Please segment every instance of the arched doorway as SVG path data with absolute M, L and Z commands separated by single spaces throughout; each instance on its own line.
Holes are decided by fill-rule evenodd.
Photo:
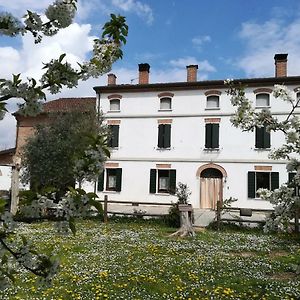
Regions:
M 217 165 L 213 164 L 208 164 L 203 166 L 198 169 L 197 175 L 200 176 L 200 208 L 205 209 L 210 209 L 215 210 L 217 205 L 217 201 L 222 201 L 223 197 L 223 177 L 226 176 L 226 171 L 221 167 Z

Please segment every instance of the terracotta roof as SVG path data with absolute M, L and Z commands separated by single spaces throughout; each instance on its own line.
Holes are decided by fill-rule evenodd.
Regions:
M 62 112 L 76 110 L 83 111 L 87 111 L 94 110 L 95 108 L 96 102 L 96 98 L 94 97 L 85 97 L 79 98 L 75 97 L 77 98 L 61 98 L 51 101 L 44 103 L 43 106 L 44 112 Z
M 10 149 L 5 149 L 0 151 L 0 155 L 9 154 L 13 155 L 15 152 L 16 148 L 8 148 Z

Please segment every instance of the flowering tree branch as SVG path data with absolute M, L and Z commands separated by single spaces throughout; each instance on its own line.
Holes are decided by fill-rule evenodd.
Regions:
M 281 131 L 284 135 L 285 141 L 280 147 L 272 150 L 269 154 L 269 158 L 276 159 L 288 159 L 287 171 L 296 173 L 292 181 L 285 185 L 282 185 L 278 190 L 270 191 L 263 189 L 259 190 L 260 196 L 274 205 L 275 212 L 267 221 L 265 228 L 266 231 L 275 230 L 287 230 L 290 224 L 290 220 L 299 214 L 300 206 L 299 188 L 300 184 L 300 162 L 299 158 L 300 152 L 300 119 L 295 111 L 299 104 L 300 98 L 295 97 L 287 87 L 283 85 L 274 85 L 273 96 L 277 99 L 281 100 L 290 104 L 290 111 L 285 119 L 281 121 L 272 115 L 269 109 L 255 110 L 251 102 L 245 95 L 245 88 L 239 82 L 238 84 L 231 80 L 227 80 L 224 82 L 229 88 L 227 92 L 231 97 L 231 103 L 236 109 L 235 113 L 230 120 L 234 126 L 245 131 L 252 131 L 257 127 L 266 126 L 266 130 L 270 132 Z
M 79 65 L 75 68 L 67 62 L 65 53 L 43 65 L 45 71 L 40 80 L 32 78 L 22 79 L 20 74 L 13 75 L 11 80 L 5 79 L 0 79 L 0 120 L 5 116 L 7 101 L 13 98 L 23 99 L 19 104 L 19 113 L 35 116 L 43 109 L 40 100 L 46 100 L 45 92 L 48 91 L 53 94 L 59 93 L 64 87 L 71 88 L 77 87 L 80 80 L 87 80 L 92 77 L 97 77 L 108 72 L 115 61 L 123 56 L 122 47 L 126 42 L 128 31 L 125 17 L 111 14 L 111 19 L 103 27 L 102 36 L 94 40 L 91 59 Z M 27 240 L 23 239 L 21 247 L 16 237 L 17 225 L 12 216 L 5 208 L 5 201 L 0 198 L 0 288 L 5 288 L 9 282 L 13 281 L 16 270 L 15 265 L 11 263 L 11 259 L 16 260 L 21 266 L 46 280 L 51 280 L 58 268 L 58 261 L 48 256 L 40 254 L 33 249 Z M 41 43 L 44 36 L 53 36 L 58 33 L 60 29 L 68 27 L 73 21 L 76 11 L 77 0 L 57 0 L 45 10 L 44 17 L 28 10 L 22 20 L 8 13 L 0 13 L 0 35 L 14 37 L 28 33 L 32 34 L 36 43 Z M 56 211 L 58 217 L 63 218 L 63 222 L 56 222 L 58 229 L 65 231 L 71 230 L 75 234 L 76 230 L 74 218 L 86 215 L 93 207 L 101 211 L 101 204 L 95 201 L 96 194 L 86 193 L 82 190 L 71 189 L 61 200 L 60 209 Z M 105 136 L 100 133 L 90 137 L 90 143 L 83 154 L 79 157 L 74 170 L 76 177 L 79 181 L 95 179 L 103 167 L 103 163 L 109 152 L 105 145 Z M 30 206 L 24 208 L 24 214 L 33 217 L 40 217 L 46 209 L 53 207 L 53 199 L 46 196 L 38 195 L 36 201 L 32 202 Z
M 44 73 L 39 81 L 30 77 L 25 83 L 21 78 L 21 74 L 13 75 L 12 80 L 0 79 L 0 119 L 5 115 L 7 100 L 14 98 L 22 99 L 24 102 L 20 104 L 20 113 L 27 115 L 35 115 L 41 111 L 42 107 L 38 101 L 46 99 L 45 90 L 48 90 L 52 95 L 60 92 L 63 87 L 72 88 L 77 87 L 80 80 L 86 80 L 92 77 L 98 77 L 106 73 L 110 70 L 113 63 L 118 59 L 122 58 L 123 54 L 121 47 L 126 43 L 126 37 L 128 33 L 128 27 L 124 17 L 111 14 L 111 20 L 104 25 L 102 36 L 94 41 L 92 56 L 90 60 L 78 65 L 77 69 L 73 68 L 65 59 L 66 54 L 62 54 L 58 59 L 53 59 L 49 62 L 44 64 Z M 72 23 L 76 10 L 76 0 L 56 0 L 53 4 L 48 7 L 45 12 L 48 21 L 44 23 L 39 15 L 30 11 L 24 16 L 24 24 L 15 17 L 7 13 L 0 15 L 0 34 L 13 37 L 20 34 L 31 32 L 35 38 L 35 43 L 40 43 L 43 36 L 54 36 L 60 29 L 68 27 Z

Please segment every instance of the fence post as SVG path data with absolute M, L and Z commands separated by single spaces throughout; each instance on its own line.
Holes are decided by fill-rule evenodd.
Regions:
M 221 207 L 222 209 L 221 205 L 221 201 L 218 200 L 217 203 L 217 230 L 220 230 L 221 220 Z
M 104 223 L 108 223 L 107 206 L 108 202 L 108 197 L 106 194 L 104 197 Z

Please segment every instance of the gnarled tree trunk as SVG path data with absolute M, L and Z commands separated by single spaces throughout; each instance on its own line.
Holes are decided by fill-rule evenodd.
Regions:
M 181 237 L 194 236 L 195 234 L 192 224 L 191 215 L 192 211 L 192 207 L 191 205 L 179 204 L 178 207 L 179 207 L 180 215 L 180 222 L 181 228 L 180 226 L 179 230 L 169 236 L 179 236 Z

